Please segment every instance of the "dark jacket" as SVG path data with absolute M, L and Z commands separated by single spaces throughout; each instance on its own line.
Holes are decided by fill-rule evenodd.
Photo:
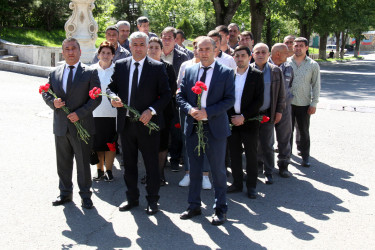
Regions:
M 285 90 L 284 85 L 283 74 L 280 68 L 275 65 L 271 64 L 267 62 L 269 64 L 271 72 L 271 101 L 270 114 L 271 112 L 270 118 L 270 122 L 274 123 L 276 113 L 283 113 L 284 110 L 286 105 L 285 102 Z M 255 68 L 255 62 L 249 65 Z
M 71 112 L 75 112 L 79 118 L 81 124 L 88 132 L 92 136 L 95 132 L 94 122 L 92 112 L 101 102 L 101 96 L 100 96 L 94 100 L 89 97 L 89 92 L 92 88 L 96 87 L 100 88 L 100 81 L 98 75 L 97 70 L 91 68 L 86 65 L 79 63 L 74 77 L 72 86 L 66 94 L 62 86 L 63 80 L 63 76 L 65 65 L 60 66 L 50 73 L 48 80 L 50 85 L 50 89 L 60 98 L 65 101 L 65 105 Z M 77 134 L 75 125 L 67 119 L 67 114 L 60 108 L 56 109 L 54 106 L 54 97 L 48 93 L 43 93 L 43 99 L 50 108 L 54 110 L 53 123 L 53 131 L 56 136 L 65 136 L 69 128 L 70 133 L 75 135 Z
M 151 107 L 158 113 L 152 117 L 151 121 L 155 122 L 162 129 L 164 125 L 163 114 L 164 109 L 170 100 L 171 98 L 171 91 L 168 85 L 168 79 L 165 67 L 163 63 L 153 60 L 146 56 L 137 90 L 137 97 L 134 108 L 138 110 L 141 113 Z M 132 57 L 123 59 L 116 62 L 114 72 L 111 79 L 111 82 L 108 86 L 107 91 L 108 94 L 115 94 L 121 98 L 122 102 L 126 104 L 128 103 L 129 82 L 129 76 Z M 127 110 L 123 108 L 117 108 L 118 112 L 117 119 L 117 129 L 120 134 L 124 128 Z M 145 132 L 149 132 L 145 125 Z
M 241 114 L 244 116 L 245 120 L 252 118 L 259 115 L 259 108 L 262 106 L 263 102 L 264 90 L 263 73 L 255 68 L 249 67 L 248 73 L 246 78 L 244 87 L 243 92 L 241 98 Z M 234 106 L 227 111 L 229 119 L 236 114 Z M 245 122 L 243 126 L 249 126 L 251 122 Z

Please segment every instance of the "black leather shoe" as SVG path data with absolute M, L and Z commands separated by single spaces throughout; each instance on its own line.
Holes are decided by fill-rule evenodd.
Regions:
M 257 197 L 257 193 L 255 188 L 248 188 L 248 198 L 252 199 L 256 199 Z
M 119 207 L 119 211 L 128 211 L 135 207 L 139 206 L 139 201 L 137 200 L 138 201 L 134 201 L 130 202 L 128 201 L 123 205 Z
M 292 176 L 292 174 L 286 169 L 280 169 L 279 171 L 279 175 L 284 178 L 288 178 Z
M 157 213 L 158 211 L 158 206 L 156 202 L 154 203 L 148 204 L 146 211 L 147 214 L 149 215 L 153 215 Z
M 68 195 L 62 195 L 58 196 L 56 200 L 52 202 L 52 205 L 55 206 L 63 205 L 64 203 L 71 202 L 72 200 L 72 194 Z
M 274 183 L 272 174 L 266 174 L 265 177 L 265 183 L 269 185 L 273 184 Z
M 307 160 L 303 160 L 301 164 L 301 166 L 306 167 L 310 167 L 311 165 L 308 159 Z
M 180 219 L 184 220 L 193 218 L 195 216 L 201 215 L 202 213 L 200 208 L 192 209 L 188 208 L 187 210 L 180 215 Z
M 215 213 L 215 215 L 213 216 L 211 224 L 214 225 L 221 225 L 225 223 L 223 222 L 225 222 L 227 218 L 225 213 Z
M 242 192 L 242 188 L 236 187 L 236 186 L 232 184 L 233 185 L 230 185 L 227 189 L 227 193 L 235 193 Z
M 91 199 L 92 198 L 82 198 L 81 201 L 82 207 L 87 209 L 91 209 L 93 207 L 93 203 Z

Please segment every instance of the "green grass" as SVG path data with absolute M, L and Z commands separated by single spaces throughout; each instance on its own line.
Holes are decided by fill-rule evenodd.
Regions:
M 334 59 L 330 58 L 325 59 L 327 60 L 320 59 L 316 59 L 315 61 L 320 62 L 334 62 L 339 61 L 354 60 L 362 60 L 365 58 L 361 56 L 357 57 L 351 56 L 349 57 L 344 57 L 344 59 L 337 58 L 339 59 L 333 58 Z
M 308 47 L 310 48 L 308 50 L 310 54 L 319 54 L 319 49 L 317 48 Z
M 0 31 L 0 38 L 7 41 L 19 44 L 28 45 L 32 44 L 33 45 L 37 45 L 51 47 L 61 47 L 62 41 L 66 38 L 65 34 L 65 30 L 61 29 L 62 30 L 54 30 L 50 31 L 33 29 L 21 28 L 13 28 L 3 27 Z M 98 38 L 96 41 L 96 47 L 99 47 L 100 43 L 105 40 L 105 33 L 98 33 Z

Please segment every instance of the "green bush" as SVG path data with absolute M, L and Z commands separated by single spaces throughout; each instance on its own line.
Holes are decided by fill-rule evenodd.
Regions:
M 194 29 L 192 25 L 189 20 L 185 19 L 182 20 L 178 23 L 177 28 L 183 30 L 184 34 L 185 32 L 185 37 L 191 37 L 192 33 L 193 35 Z

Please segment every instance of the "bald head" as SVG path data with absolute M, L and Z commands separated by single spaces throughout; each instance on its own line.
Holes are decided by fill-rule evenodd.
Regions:
M 286 61 L 286 60 L 288 56 L 288 46 L 282 43 L 277 43 L 272 47 L 271 52 L 271 58 L 274 63 L 279 66 Z
M 288 48 L 285 44 L 281 43 L 277 43 L 273 45 L 271 49 L 271 55 L 275 54 L 277 52 L 281 51 L 288 50 Z
M 267 50 L 267 52 L 269 52 L 269 48 L 267 44 L 263 43 L 257 43 L 254 47 L 253 49 L 254 51 L 259 48 L 262 48 Z

